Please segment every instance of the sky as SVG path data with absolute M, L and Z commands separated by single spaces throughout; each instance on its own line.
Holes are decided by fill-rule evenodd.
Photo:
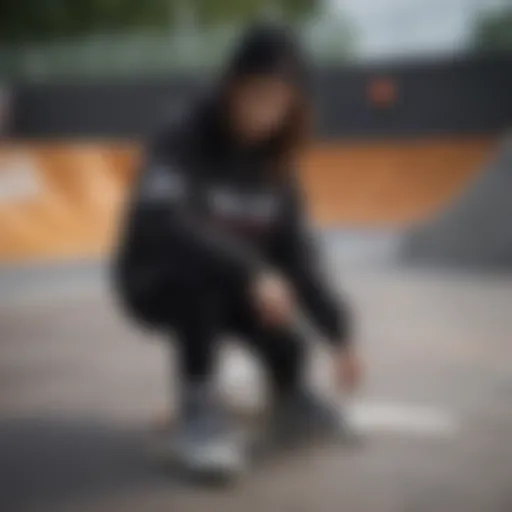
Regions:
M 417 54 L 444 54 L 462 50 L 470 43 L 475 20 L 484 12 L 501 7 L 506 3 L 511 4 L 511 0 L 327 0 L 326 13 L 332 20 L 337 16 L 344 16 L 356 30 L 357 38 L 357 55 L 361 58 L 373 58 Z

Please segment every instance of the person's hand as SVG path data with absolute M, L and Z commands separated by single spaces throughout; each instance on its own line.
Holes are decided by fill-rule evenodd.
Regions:
M 335 376 L 339 388 L 348 393 L 356 392 L 361 384 L 363 373 L 363 369 L 361 360 L 357 351 L 354 347 L 342 347 L 334 354 Z
M 263 273 L 256 278 L 253 287 L 253 295 L 257 312 L 260 314 L 262 322 L 266 325 L 274 326 L 287 324 L 292 322 L 295 307 L 292 289 L 282 277 L 274 273 Z

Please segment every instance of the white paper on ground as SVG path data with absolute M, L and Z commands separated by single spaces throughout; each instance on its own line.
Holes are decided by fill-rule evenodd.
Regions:
M 449 436 L 455 435 L 459 427 L 458 421 L 454 414 L 440 408 L 429 407 L 403 403 L 376 402 L 359 402 L 346 405 L 346 417 L 350 425 L 357 430 L 370 432 L 383 431 L 414 435 Z

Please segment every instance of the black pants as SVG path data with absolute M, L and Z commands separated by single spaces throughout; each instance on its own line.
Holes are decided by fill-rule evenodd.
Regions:
M 152 299 L 154 321 L 173 330 L 178 346 L 181 374 L 185 382 L 207 382 L 215 371 L 219 347 L 226 335 L 234 335 L 247 346 L 261 361 L 270 381 L 270 386 L 277 391 L 284 391 L 296 385 L 303 375 L 306 345 L 296 329 L 291 326 L 267 327 L 262 324 L 253 307 L 246 288 L 242 286 L 211 286 L 193 285 L 189 283 L 186 287 L 167 286 L 163 284 L 159 291 Z

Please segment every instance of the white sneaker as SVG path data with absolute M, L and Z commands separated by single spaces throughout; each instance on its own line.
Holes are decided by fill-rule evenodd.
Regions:
M 245 470 L 247 461 L 245 439 L 241 432 L 236 431 L 227 414 L 219 405 L 206 394 L 189 394 L 185 399 L 181 421 L 177 429 L 172 435 L 171 446 L 173 457 L 180 467 L 196 476 L 219 479 L 230 479 L 238 477 Z

